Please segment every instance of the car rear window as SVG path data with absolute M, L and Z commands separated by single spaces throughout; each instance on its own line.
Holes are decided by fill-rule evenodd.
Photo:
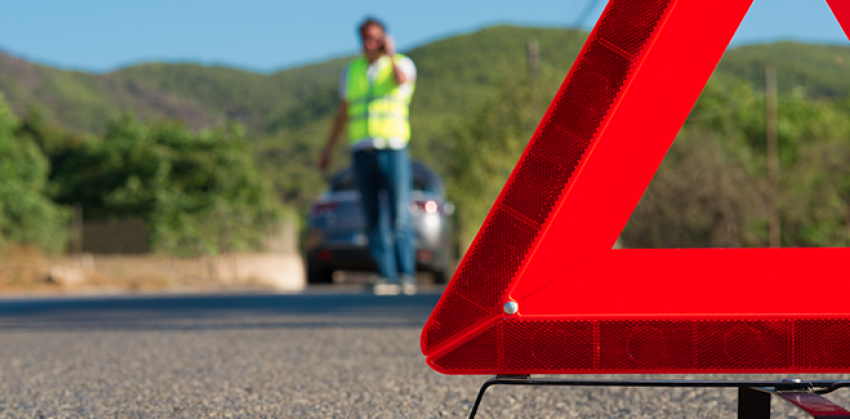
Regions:
M 333 180 L 331 187 L 331 191 L 336 192 L 353 190 L 357 189 L 355 180 L 354 173 L 349 171 L 342 174 Z
M 331 187 L 332 192 L 352 191 L 357 190 L 356 180 L 353 171 L 346 171 L 333 180 Z M 421 173 L 414 173 L 413 178 L 413 191 L 424 192 L 436 192 L 436 188 L 435 186 L 429 177 Z

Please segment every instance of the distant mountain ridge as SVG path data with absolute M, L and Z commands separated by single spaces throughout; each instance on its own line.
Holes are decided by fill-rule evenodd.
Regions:
M 241 122 L 254 132 L 270 132 L 295 125 L 310 124 L 327 117 L 333 110 L 338 73 L 348 58 L 339 58 L 315 64 L 264 74 L 218 66 L 152 63 L 136 65 L 105 74 L 62 70 L 29 62 L 0 52 L 0 90 L 19 116 L 32 106 L 40 106 L 48 117 L 62 126 L 82 132 L 100 132 L 110 119 L 129 112 L 143 119 L 162 118 L 181 120 L 192 128 L 206 128 L 232 119 Z M 588 33 L 566 29 L 497 26 L 436 41 L 407 52 L 416 62 L 419 72 L 419 88 L 413 106 L 419 116 L 441 121 L 486 95 L 498 75 L 500 66 L 525 65 L 527 41 L 535 38 L 540 46 L 542 63 L 566 74 Z M 799 86 L 812 96 L 845 97 L 850 91 L 850 47 L 783 42 L 772 44 L 744 46 L 727 51 L 715 74 L 716 82 L 748 81 L 758 86 L 762 85 L 764 62 L 776 64 L 780 89 L 789 90 Z
M 218 124 L 229 119 L 241 122 L 252 128 L 262 128 L 265 121 L 256 115 L 270 115 L 282 107 L 290 106 L 302 97 L 315 92 L 315 78 L 319 77 L 326 85 L 330 72 L 316 71 L 316 67 L 333 67 L 334 74 L 341 63 L 330 62 L 267 75 L 217 66 L 207 67 L 196 64 L 173 64 L 151 63 L 137 65 L 105 74 L 61 70 L 33 63 L 0 52 L 0 89 L 17 114 L 23 114 L 30 106 L 37 105 L 62 126 L 84 132 L 95 132 L 101 130 L 107 121 L 124 113 L 132 113 L 143 119 L 152 118 L 177 119 L 196 129 Z

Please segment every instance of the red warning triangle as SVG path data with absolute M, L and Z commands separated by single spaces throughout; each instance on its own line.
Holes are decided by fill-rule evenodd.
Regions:
M 846 36 L 847 34 L 850 38 L 850 2 L 843 0 L 826 0 L 835 17 L 836 17 Z
M 749 0 L 611 0 L 600 18 L 422 332 L 421 345 L 428 362 L 437 371 L 450 374 L 492 374 L 646 372 L 823 372 L 850 371 L 850 306 L 846 299 L 850 275 L 846 267 L 850 248 L 770 249 L 615 250 L 611 249 L 753 1 Z M 850 28 L 850 0 L 827 0 L 845 30 Z M 516 313 L 503 307 L 515 303 Z

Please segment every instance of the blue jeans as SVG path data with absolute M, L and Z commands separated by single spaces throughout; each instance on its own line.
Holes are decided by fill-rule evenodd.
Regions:
M 378 266 L 378 273 L 392 283 L 399 283 L 399 273 L 412 276 L 415 272 L 413 238 L 409 208 L 411 196 L 412 182 L 411 164 L 407 148 L 399 150 L 379 150 L 357 151 L 353 152 L 353 165 L 356 176 L 367 226 L 367 234 L 370 254 Z M 382 206 L 380 196 L 381 191 L 385 193 L 388 205 Z

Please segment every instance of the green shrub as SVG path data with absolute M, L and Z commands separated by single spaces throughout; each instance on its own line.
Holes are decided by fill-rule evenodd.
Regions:
M 15 244 L 36 246 L 47 252 L 57 252 L 66 248 L 69 230 L 69 210 L 52 202 L 46 194 L 49 169 L 48 160 L 36 143 L 29 136 L 15 136 L 18 123 L 0 94 L 0 180 L 0 245 Z

